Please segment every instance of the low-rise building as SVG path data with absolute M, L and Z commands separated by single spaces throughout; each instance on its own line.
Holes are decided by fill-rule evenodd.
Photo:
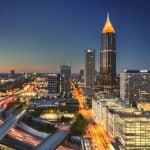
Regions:
M 106 100 L 101 99 L 97 100 L 93 100 L 92 103 L 93 104 L 92 108 L 93 112 L 98 120 L 105 128 L 111 135 L 115 139 L 117 140 L 120 145 L 120 149 L 123 150 L 148 150 L 150 146 L 150 113 L 141 109 L 141 105 L 140 104 L 138 108 L 128 107 L 125 105 L 120 101 L 113 99 L 115 100 Z

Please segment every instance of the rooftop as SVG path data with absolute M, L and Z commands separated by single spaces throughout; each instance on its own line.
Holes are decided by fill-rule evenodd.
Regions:
M 104 27 L 103 28 L 102 33 L 115 33 L 115 30 L 111 22 L 109 16 L 109 12 L 107 15 L 107 19 Z

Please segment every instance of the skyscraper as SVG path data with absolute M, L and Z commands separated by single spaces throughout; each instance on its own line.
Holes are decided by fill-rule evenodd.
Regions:
M 88 88 L 88 87 L 90 88 L 94 88 L 95 76 L 95 50 L 93 49 L 86 49 L 85 52 L 85 87 Z
M 113 91 L 114 87 L 115 89 L 116 70 L 116 33 L 114 28 L 111 22 L 108 13 L 106 22 L 102 30 L 101 35 L 101 40 L 100 57 L 100 87 L 105 91 Z
M 51 96 L 58 96 L 64 92 L 64 75 L 57 73 L 58 74 L 54 73 L 50 73 L 48 76 L 48 95 Z
M 70 83 L 71 73 L 71 68 L 70 64 L 66 64 L 68 65 L 61 65 L 60 68 L 61 75 L 62 73 L 64 76 L 64 88 L 65 94 L 68 94 L 66 95 L 70 94 L 70 88 L 71 90 L 70 86 L 71 87 Z
M 81 67 L 80 69 L 79 76 L 79 81 L 82 82 L 84 81 L 84 68 Z

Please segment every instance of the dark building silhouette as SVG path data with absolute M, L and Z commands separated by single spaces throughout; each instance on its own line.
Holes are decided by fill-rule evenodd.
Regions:
M 62 73 L 64 76 L 64 90 L 66 95 L 70 94 L 71 86 L 70 82 L 71 76 L 71 67 L 68 63 L 67 65 L 61 65 L 60 68 L 61 75 Z
M 80 69 L 79 76 L 79 82 L 83 82 L 84 80 L 84 68 L 81 67 Z

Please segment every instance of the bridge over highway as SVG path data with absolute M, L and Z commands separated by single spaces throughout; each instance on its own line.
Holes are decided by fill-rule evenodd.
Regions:
M 20 109 L 16 112 L 5 121 L 0 127 L 0 140 L 6 135 L 8 131 L 17 121 L 26 111 L 27 110 L 21 109 Z
M 49 136 L 45 139 L 35 148 L 33 149 L 36 150 L 55 150 L 66 137 L 68 136 L 69 132 L 67 131 L 58 130 L 57 132 Z

